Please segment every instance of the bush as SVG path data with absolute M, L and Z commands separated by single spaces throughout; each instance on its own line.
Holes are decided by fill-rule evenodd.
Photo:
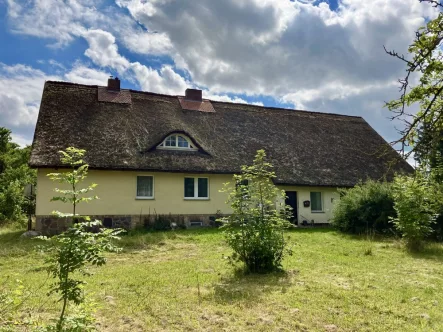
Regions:
M 155 214 L 153 220 L 149 217 L 145 217 L 143 225 L 146 230 L 161 231 L 165 231 L 175 229 L 186 229 L 184 218 L 182 215 L 174 216 L 170 215 Z
M 396 216 L 396 212 L 394 208 L 394 200 L 392 190 L 392 184 L 385 182 L 380 182 L 369 180 L 367 182 L 358 184 L 354 188 L 348 189 L 340 189 L 341 199 L 337 202 L 333 212 L 333 226 L 343 232 L 354 234 L 358 234 L 371 232 L 382 233 L 390 233 L 393 228 L 393 224 L 389 221 Z
M 5 223 L 10 220 L 11 221 L 19 222 L 22 227 L 24 225 L 26 220 L 23 208 L 25 205 L 25 198 L 23 194 L 23 186 L 19 180 L 14 180 L 9 183 L 8 187 L 5 188 L 3 192 L 0 192 L 0 224 Z
M 272 180 L 275 176 L 271 165 L 265 161 L 265 154 L 264 150 L 258 150 L 253 166 L 242 166 L 242 174 L 234 175 L 235 185 L 232 189 L 227 183 L 224 190 L 229 193 L 228 201 L 231 205 L 233 212 L 230 216 L 220 220 L 226 223 L 222 228 L 228 244 L 234 251 L 233 255 L 229 257 L 231 262 L 242 262 L 247 272 L 260 273 L 276 271 L 281 269 L 283 256 L 291 251 L 286 248 L 286 243 L 283 234 L 283 230 L 291 225 L 288 221 L 290 208 L 284 205 L 285 192 L 280 190 L 273 184 Z
M 416 171 L 415 176 L 411 176 L 399 175 L 395 177 L 393 187 L 394 207 L 398 216 L 392 219 L 396 227 L 401 233 L 406 242 L 406 247 L 410 250 L 415 251 L 420 250 L 423 246 L 425 238 L 432 234 L 433 230 L 432 226 L 435 224 L 435 220 L 441 207 L 441 195 L 440 186 L 434 181 L 432 172 L 422 169 Z
M 440 208 L 439 213 L 434 223 L 431 224 L 431 228 L 433 229 L 432 233 L 428 235 L 428 239 L 434 240 L 442 242 L 443 240 L 443 213 L 442 208 Z
M 35 205 L 33 201 L 27 200 L 24 196 L 24 188 L 26 184 L 36 184 L 36 171 L 32 169 L 27 165 L 30 154 L 30 147 L 21 148 L 16 144 L 11 141 L 11 131 L 0 126 L 0 225 L 9 222 L 14 222 L 23 226 L 26 222 L 26 213 L 30 205 Z
M 171 221 L 169 217 L 164 215 L 156 215 L 154 221 L 152 225 L 152 229 L 158 231 L 167 230 L 171 230 Z

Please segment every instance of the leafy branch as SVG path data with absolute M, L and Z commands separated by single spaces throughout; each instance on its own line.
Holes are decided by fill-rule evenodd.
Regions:
M 399 130 L 400 138 L 390 144 L 395 145 L 400 144 L 400 150 L 406 158 L 417 150 L 431 150 L 439 143 L 441 131 L 443 127 L 443 118 L 441 110 L 443 105 L 443 61 L 441 49 L 443 38 L 443 14 L 439 12 L 437 18 L 428 22 L 424 27 L 419 28 L 415 35 L 415 39 L 407 50 L 413 58 L 409 59 L 404 55 L 392 50 L 385 49 L 386 53 L 400 60 L 406 64 L 406 76 L 399 80 L 400 86 L 400 97 L 385 104 L 393 114 L 391 120 L 397 119 L 404 123 L 404 128 Z M 427 3 L 436 8 L 443 8 L 443 2 L 431 0 L 418 0 L 422 2 Z M 421 129 L 427 125 L 428 134 L 431 140 L 420 140 Z M 415 113 L 408 111 L 410 106 L 419 104 L 419 111 Z M 417 79 L 418 83 L 413 85 Z
M 45 248 L 50 254 L 46 260 L 48 273 L 56 280 L 52 286 L 49 294 L 56 293 L 60 294 L 60 299 L 63 303 L 60 315 L 56 327 L 56 331 L 62 331 L 66 320 L 66 310 L 69 302 L 79 305 L 84 303 L 83 287 L 86 282 L 75 277 L 76 273 L 82 276 L 90 275 L 87 269 L 87 265 L 102 266 L 107 262 L 103 252 L 116 252 L 121 250 L 114 245 L 115 240 L 119 239 L 118 234 L 123 231 L 119 229 L 103 229 L 99 220 L 91 221 L 90 217 L 77 215 L 76 208 L 79 203 L 92 201 L 99 198 L 95 196 L 83 196 L 95 189 L 96 183 L 85 188 L 79 189 L 79 184 L 87 178 L 88 166 L 82 159 L 86 151 L 70 147 L 64 151 L 60 151 L 62 163 L 70 166 L 70 171 L 65 172 L 48 174 L 49 178 L 59 183 L 68 185 L 71 189 L 54 189 L 60 196 L 53 197 L 50 201 L 59 201 L 70 204 L 72 208 L 72 213 L 64 213 L 56 210 L 52 213 L 59 218 L 65 218 L 66 222 L 71 218 L 73 223 L 69 229 L 63 233 L 50 238 L 44 237 L 40 238 L 51 242 L 52 246 Z M 78 222 L 80 218 L 84 222 Z

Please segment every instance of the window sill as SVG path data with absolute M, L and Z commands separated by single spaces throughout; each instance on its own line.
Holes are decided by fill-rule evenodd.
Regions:
M 311 213 L 318 213 L 316 214 L 321 213 L 319 214 L 324 213 L 325 213 L 325 211 L 311 211 Z
M 134 198 L 137 200 L 154 200 L 154 197 L 140 197 L 138 196 Z
M 184 200 L 201 200 L 206 201 L 204 200 L 209 200 L 209 197 L 204 198 L 200 197 L 184 197 Z

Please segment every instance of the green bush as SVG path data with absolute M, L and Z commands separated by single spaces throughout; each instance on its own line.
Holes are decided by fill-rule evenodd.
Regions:
M 167 230 L 171 230 L 171 220 L 169 216 L 163 215 L 157 215 L 156 214 L 155 219 L 152 225 L 152 229 L 158 231 Z
M 26 220 L 25 215 L 23 210 L 25 205 L 25 197 L 23 194 L 23 186 L 19 180 L 12 180 L 8 185 L 3 191 L 0 191 L 0 224 L 8 221 L 12 221 L 19 222 L 24 225 Z
M 431 228 L 433 229 L 432 234 L 428 235 L 428 239 L 442 242 L 443 240 L 443 208 L 439 208 L 439 213 L 434 223 L 431 224 Z
M 382 233 L 390 233 L 393 228 L 393 224 L 389 221 L 396 216 L 392 191 L 392 184 L 385 182 L 380 182 L 369 180 L 364 183 L 357 184 L 354 188 L 348 189 L 340 189 L 341 198 L 336 204 L 333 213 L 333 226 L 343 232 L 354 234 L 359 234 L 371 232 Z
M 233 212 L 229 217 L 220 218 L 225 224 L 222 228 L 228 244 L 234 251 L 230 258 L 231 263 L 240 262 L 244 264 L 246 272 L 259 273 L 281 270 L 283 256 L 289 253 L 283 234 L 283 230 L 291 225 L 288 221 L 290 208 L 284 205 L 285 192 L 277 188 L 272 181 L 275 176 L 271 165 L 265 161 L 265 154 L 264 150 L 258 150 L 253 166 L 243 166 L 241 175 L 234 175 L 235 187 L 227 184 L 224 191 L 229 193 L 228 201 L 231 205 Z
M 24 188 L 26 184 L 36 184 L 36 171 L 29 168 L 28 163 L 30 152 L 30 147 L 21 148 L 16 144 L 11 141 L 11 131 L 3 127 L 0 127 L 0 225 L 9 222 L 14 222 L 19 223 L 23 226 L 26 220 L 26 213 L 30 205 L 30 201 L 24 197 Z
M 395 177 L 393 187 L 394 207 L 397 213 L 397 217 L 392 218 L 396 228 L 402 233 L 402 236 L 406 242 L 406 247 L 410 250 L 415 251 L 419 250 L 423 247 L 425 238 L 430 236 L 433 232 L 433 226 L 440 210 L 441 206 L 441 193 L 440 186 L 433 178 L 433 174 L 425 169 L 419 169 L 415 172 L 415 176 L 411 176 L 399 175 Z

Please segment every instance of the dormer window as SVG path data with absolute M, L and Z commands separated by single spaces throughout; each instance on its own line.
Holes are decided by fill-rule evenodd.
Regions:
M 188 137 L 185 136 L 181 134 L 174 134 L 165 138 L 163 142 L 159 145 L 157 147 L 158 149 L 162 149 L 181 150 L 196 151 L 198 150 Z

